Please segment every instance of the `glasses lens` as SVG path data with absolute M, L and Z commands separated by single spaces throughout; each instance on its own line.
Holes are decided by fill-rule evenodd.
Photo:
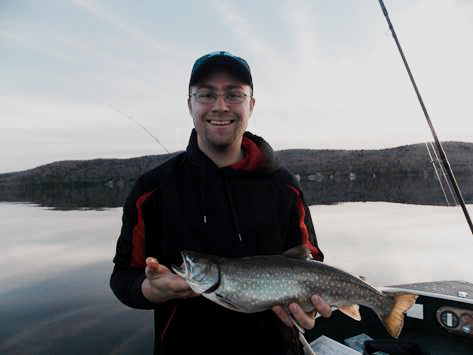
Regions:
M 216 93 L 210 92 L 198 92 L 195 96 L 197 101 L 204 104 L 208 104 L 216 102 L 217 97 Z
M 227 103 L 233 104 L 237 104 L 242 103 L 244 99 L 247 96 L 243 93 L 239 92 L 230 92 L 225 94 L 224 93 L 224 98 Z
M 192 94 L 196 99 L 199 103 L 206 104 L 214 104 L 217 100 L 219 96 L 222 96 L 225 102 L 229 104 L 239 104 L 243 102 L 247 96 L 244 92 L 234 91 L 227 92 L 223 94 L 218 94 L 212 91 L 201 91 L 196 93 Z

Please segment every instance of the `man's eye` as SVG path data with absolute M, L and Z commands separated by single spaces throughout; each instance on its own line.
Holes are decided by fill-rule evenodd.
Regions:
M 203 99 L 212 99 L 214 96 L 214 94 L 210 93 L 199 93 L 198 96 L 198 98 Z

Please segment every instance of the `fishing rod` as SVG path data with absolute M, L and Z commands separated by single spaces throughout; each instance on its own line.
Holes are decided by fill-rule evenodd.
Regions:
M 455 198 L 454 193 L 451 187 L 443 167 L 440 163 L 440 159 L 439 159 L 435 148 L 431 142 L 427 143 L 428 142 L 424 143 L 436 176 L 440 186 L 446 202 L 447 206 L 454 206 L 458 205 L 458 204 Z M 444 188 L 444 184 L 443 180 L 448 187 L 450 195 L 453 200 L 453 204 L 451 204 L 449 199 L 447 195 L 446 189 Z M 442 175 L 439 174 L 439 170 L 441 171 Z M 438 168 L 436 167 L 438 163 Z
M 417 96 L 434 139 L 436 147 L 448 177 L 453 188 L 458 201 L 461 206 L 466 219 L 472 233 L 473 235 L 473 224 L 465 205 L 463 197 L 445 152 L 436 133 L 416 84 L 413 76 L 404 54 L 399 41 L 392 24 L 385 6 L 383 0 L 379 0 L 383 13 L 387 21 L 389 28 L 397 46 Z
M 124 116 L 131 120 L 132 121 L 140 127 L 156 141 L 167 153 L 170 153 L 162 143 L 150 132 L 142 125 L 131 116 L 123 112 L 123 111 L 112 105 L 109 106 L 114 109 Z

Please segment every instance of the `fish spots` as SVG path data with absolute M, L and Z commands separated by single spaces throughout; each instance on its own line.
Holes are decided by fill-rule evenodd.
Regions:
M 213 262 L 213 258 L 197 257 L 192 260 L 194 265 L 199 265 L 200 270 L 205 272 L 204 277 L 192 277 L 202 283 L 207 282 L 213 275 L 208 271 L 218 269 L 220 278 L 220 285 L 215 291 L 203 294 L 203 296 L 225 307 L 242 312 L 252 313 L 270 309 L 275 305 L 286 306 L 293 302 L 299 303 L 305 309 L 313 309 L 310 296 L 317 294 L 329 304 L 337 307 L 361 304 L 371 308 L 380 315 L 389 314 L 396 303 L 359 278 L 331 266 L 320 262 L 286 257 L 280 255 L 237 258 L 216 258 L 219 268 L 213 268 L 205 263 Z M 391 334 L 399 334 L 397 325 L 396 331 Z M 193 266 L 192 272 L 199 269 Z

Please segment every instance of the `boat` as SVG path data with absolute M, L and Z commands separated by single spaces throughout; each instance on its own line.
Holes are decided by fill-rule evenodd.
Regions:
M 366 307 L 360 306 L 361 321 L 356 321 L 339 312 L 334 312 L 330 318 L 317 318 L 315 328 L 305 333 L 305 337 L 311 344 L 312 348 L 318 355 L 331 354 L 351 354 L 355 355 L 363 352 L 368 345 L 380 351 L 391 354 L 473 354 L 473 284 L 465 281 L 439 281 L 412 284 L 398 285 L 379 288 L 385 293 L 406 292 L 417 294 L 418 298 L 413 307 L 407 312 L 403 329 L 398 339 L 392 339 L 382 326 L 376 314 Z M 396 349 L 391 352 L 387 352 L 387 348 Z

